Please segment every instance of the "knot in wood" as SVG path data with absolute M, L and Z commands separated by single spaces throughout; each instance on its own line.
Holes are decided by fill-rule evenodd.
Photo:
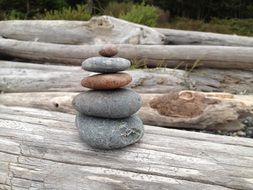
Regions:
M 168 94 L 156 97 L 149 102 L 151 108 L 155 109 L 157 110 L 159 114 L 166 116 L 173 117 L 195 117 L 201 115 L 206 108 L 211 104 L 216 104 L 220 101 L 219 100 L 207 97 L 204 94 L 200 93 L 196 93 L 189 91 L 184 91 L 180 92 L 175 92 Z

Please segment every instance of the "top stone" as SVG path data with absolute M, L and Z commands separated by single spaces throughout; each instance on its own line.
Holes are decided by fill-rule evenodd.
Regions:
M 99 57 L 93 57 L 85 60 L 82 64 L 82 68 L 85 70 L 93 72 L 102 73 L 115 73 L 121 71 L 123 71 L 129 68 L 131 64 L 129 60 L 122 58 L 117 58 Z
M 101 56 L 107 57 L 111 57 L 115 56 L 118 52 L 117 48 L 114 46 L 106 46 L 100 50 L 99 53 Z

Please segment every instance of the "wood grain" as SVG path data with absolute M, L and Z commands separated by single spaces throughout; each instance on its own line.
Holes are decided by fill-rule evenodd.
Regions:
M 187 71 L 175 69 L 158 68 L 156 69 L 138 69 L 125 71 L 132 76 L 133 80 L 128 86 L 140 93 L 165 93 L 182 90 L 194 90 L 208 92 L 228 92 L 234 94 L 253 94 L 253 71 L 205 69 L 195 69 L 192 71 Z M 83 88 L 80 83 L 81 79 L 94 73 L 89 72 L 82 70 L 80 66 L 60 66 L 35 64 L 18 62 L 4 61 L 0 61 L 0 91 L 5 92 L 53 92 L 57 91 L 72 92 L 79 92 L 87 89 Z
M 253 38 L 251 37 L 244 36 L 232 35 L 221 34 L 209 32 L 200 32 L 196 31 L 180 30 L 173 29 L 159 28 L 155 28 L 157 31 L 164 35 L 165 35 L 166 44 L 179 45 L 187 45 L 185 44 L 192 45 L 207 45 L 228 46 L 236 46 L 249 47 L 253 47 Z
M 253 69 L 253 53 L 252 55 L 253 47 L 243 47 L 221 46 L 210 46 L 206 45 L 202 46 L 188 45 L 143 45 L 121 44 L 117 44 L 116 46 L 119 51 L 118 56 L 125 58 L 137 63 L 151 67 L 155 67 L 160 66 L 173 68 L 179 66 L 185 68 L 187 65 L 189 69 L 195 65 L 198 67 L 234 69 L 242 69 L 246 70 Z M 98 52 L 103 48 L 103 45 L 68 45 L 39 42 L 21 41 L 10 39 L 0 39 L 0 54 L 3 56 L 8 56 L 11 58 L 25 60 L 29 60 L 29 62 L 34 62 L 34 61 L 42 63 L 48 62 L 60 64 L 79 65 L 83 62 L 84 59 L 95 56 L 98 56 Z M 198 64 L 194 63 L 198 62 Z
M 146 133 L 144 137 L 139 143 L 121 150 L 107 151 L 94 150 L 82 143 L 74 124 L 74 115 L 17 107 L 7 107 L 1 106 L 0 113 L 0 189 L 7 189 L 100 189 L 172 189 L 185 190 L 190 188 L 200 190 L 204 189 L 213 190 L 223 190 L 227 189 L 248 190 L 253 189 L 253 151 L 253 141 L 246 138 L 217 136 L 206 134 L 145 126 Z
M 5 38 L 26 41 L 36 41 L 63 44 L 71 44 L 75 45 L 80 44 L 104 44 L 109 43 L 140 44 L 154 44 L 191 45 L 208 45 L 231 46 L 244 46 L 253 47 L 253 38 L 251 37 L 232 35 L 228 35 L 205 32 L 200 32 L 179 30 L 169 29 L 153 28 L 129 22 L 108 16 L 102 16 L 98 17 L 94 17 L 88 21 L 47 21 L 43 20 L 23 21 L 0 21 L 0 35 Z
M 253 95 L 240 95 L 236 96 L 226 93 L 205 93 L 189 91 L 182 91 L 177 93 L 157 94 L 140 94 L 142 98 L 142 106 L 138 113 L 144 124 L 167 127 L 182 128 L 214 130 L 229 131 L 234 131 L 242 129 L 244 126 L 243 122 L 246 117 L 253 117 Z M 14 106 L 29 107 L 74 114 L 76 113 L 72 106 L 72 99 L 79 93 L 63 92 L 39 92 L 37 93 L 14 93 L 0 94 L 0 103 L 9 106 Z M 158 99 L 164 96 L 169 96 L 170 103 L 163 100 L 159 103 L 165 106 L 166 110 L 169 114 L 165 115 L 159 112 L 159 109 L 152 108 L 152 103 L 154 99 Z M 184 101 L 182 98 L 183 94 L 187 94 L 192 96 L 191 100 Z M 196 115 L 186 115 L 193 112 Z M 199 113 L 197 113 L 197 109 L 201 109 Z M 181 113 L 177 111 L 181 109 Z M 180 96 L 176 95 L 180 94 Z M 174 108 L 178 108 L 178 110 Z
M 88 21 L 72 21 L 56 20 L 52 21 L 44 20 L 32 20 L 0 21 L 0 36 L 10 39 L 14 39 L 24 41 L 34 41 L 51 43 L 62 44 L 106 44 L 110 43 L 117 44 L 164 44 L 164 35 L 152 28 L 146 26 L 133 23 L 111 17 L 105 16 L 100 16 L 98 17 L 93 17 Z

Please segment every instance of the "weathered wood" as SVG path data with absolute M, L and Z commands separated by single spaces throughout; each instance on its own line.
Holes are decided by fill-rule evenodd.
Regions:
M 98 17 L 94 17 L 90 20 L 86 22 L 84 21 L 43 21 L 39 20 L 27 21 L 0 21 L 0 36 L 6 38 L 27 41 L 37 41 L 62 44 L 101 44 L 108 43 L 141 44 L 165 44 L 188 45 L 205 45 L 238 46 L 246 46 L 253 47 L 253 38 L 233 35 L 228 35 L 211 33 L 166 29 L 152 28 L 142 25 L 140 25 L 108 16 L 102 16 Z
M 245 138 L 217 136 L 214 135 L 145 126 L 146 133 L 139 143 L 121 150 L 107 151 L 94 150 L 82 143 L 74 124 L 74 116 L 62 113 L 15 107 L 5 107 L 1 106 L 0 113 L 0 185 L 1 189 L 83 189 L 174 189 L 181 190 L 192 189 L 223 190 L 227 189 L 248 190 L 253 189 L 253 172 L 252 168 L 253 162 L 253 141 Z
M 32 108 L 45 109 L 45 110 L 61 112 L 66 113 L 75 114 L 76 112 L 72 106 L 72 102 L 73 98 L 79 93 L 71 92 L 35 92 L 29 93 L 12 93 L 0 94 L 0 104 L 8 106 L 30 107 Z
M 141 94 L 142 98 L 142 107 L 138 113 L 144 124 L 148 124 L 158 126 L 180 128 L 184 128 L 231 131 L 242 129 L 244 126 L 243 122 L 247 116 L 253 116 L 253 95 L 250 96 L 242 95 L 235 96 L 228 93 L 205 93 L 189 91 L 176 92 L 159 95 L 160 94 Z M 44 93 L 38 92 L 40 93 L 9 93 L 0 95 L 0 103 L 9 106 L 14 106 L 29 107 L 69 113 L 76 113 L 72 106 L 72 98 L 77 95 L 77 93 L 59 92 Z
M 71 91 L 69 92 L 87 90 L 87 88 L 82 87 L 80 83 L 81 79 L 85 77 L 94 73 L 89 72 L 82 70 L 80 66 L 76 67 L 72 66 L 62 66 L 44 65 L 24 63 L 0 61 L 1 66 L 0 75 L 0 90 L 6 92 L 27 92 L 60 91 Z M 167 91 L 174 91 L 186 88 L 185 82 L 185 72 L 170 69 L 168 70 L 162 70 L 158 71 L 152 70 L 133 70 L 125 71 L 132 76 L 133 80 L 129 86 L 139 92 L 147 92 L 156 93 Z M 209 86 L 208 84 L 212 84 L 213 81 L 207 82 L 203 81 L 207 84 L 202 86 Z
M 195 66 L 215 68 L 244 69 L 253 69 L 253 47 L 239 47 L 217 46 L 200 46 L 182 45 L 178 46 L 162 45 L 140 45 L 118 44 L 117 47 L 119 51 L 118 56 L 132 60 L 132 61 L 152 67 L 162 66 L 171 67 L 178 67 L 176 66 L 184 67 L 187 65 L 191 68 L 197 61 L 200 63 Z M 48 43 L 20 41 L 7 39 L 0 39 L 0 54 L 11 57 L 21 59 L 33 61 L 37 61 L 42 63 L 47 62 L 80 65 L 84 59 L 94 56 L 97 56 L 103 45 L 64 45 Z
M 230 35 L 220 34 L 216 33 L 206 32 L 188 31 L 171 29 L 159 28 L 154 28 L 160 33 L 165 35 L 165 42 L 167 44 L 182 45 L 208 45 L 229 46 L 238 46 L 253 47 L 253 37 L 249 37 L 234 35 Z
M 106 44 L 110 43 L 119 44 L 163 44 L 164 35 L 158 32 L 154 29 L 146 26 L 132 23 L 122 20 L 111 17 L 105 16 L 98 17 L 92 17 L 88 22 L 82 21 L 67 21 L 59 20 L 55 21 L 35 20 L 23 21 L 25 20 L 5 21 L 0 21 L 0 36 L 6 38 L 19 40 L 26 41 L 35 41 L 52 43 L 65 44 Z
M 179 91 L 181 92 L 162 94 L 164 95 L 151 94 L 142 96 L 143 102 L 142 107 L 138 113 L 140 117 L 144 122 L 146 124 L 160 126 L 180 128 L 189 128 L 198 129 L 217 130 L 228 131 L 239 130 L 245 127 L 242 121 L 249 116 L 253 117 L 253 95 L 247 97 L 247 99 L 242 96 L 233 96 L 232 94 L 224 93 L 205 93 L 194 91 Z
M 206 67 L 223 68 L 252 69 L 253 65 L 252 61 L 253 55 L 251 54 L 252 48 L 227 47 L 209 46 L 160 46 L 118 45 L 119 52 L 119 56 L 137 61 L 137 60 L 148 66 L 165 66 L 172 67 L 188 65 L 190 67 L 194 64 L 196 60 L 200 60 L 200 65 Z M 27 59 L 37 61 L 46 61 L 58 63 L 72 64 L 76 64 L 80 65 L 84 59 L 92 56 L 96 56 L 101 48 L 102 47 L 97 45 L 91 46 L 76 46 L 66 45 L 50 44 L 35 42 L 24 42 L 12 40 L 4 40 L 6 39 L 0 41 L 0 50 L 2 54 L 22 59 Z
M 213 91 L 224 92 L 228 92 L 236 94 L 249 94 L 253 93 L 253 72 L 248 71 L 232 70 L 200 69 L 194 69 L 193 71 L 189 72 L 181 70 L 160 68 L 161 69 L 155 69 L 133 70 L 125 71 L 133 77 L 133 81 L 129 86 L 138 92 L 143 93 L 165 93 L 173 91 L 186 90 L 184 89 L 211 92 Z M 60 91 L 69 92 L 81 91 L 85 89 L 79 84 L 82 78 L 94 73 L 92 73 L 82 70 L 80 66 L 61 66 L 45 65 L 25 63 L 18 62 L 0 61 L 1 68 L 0 71 L 0 91 L 7 92 L 39 92 Z

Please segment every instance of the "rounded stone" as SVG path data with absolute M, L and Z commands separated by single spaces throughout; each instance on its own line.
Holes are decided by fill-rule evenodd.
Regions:
M 132 81 L 132 77 L 129 74 L 125 73 L 115 73 L 111 74 L 99 74 L 91 76 L 85 78 L 81 81 L 81 85 L 88 88 L 99 90 L 103 90 L 120 88 L 127 85 L 128 84 Z
M 125 118 L 130 116 L 135 113 L 140 109 L 141 105 L 141 96 L 134 91 L 130 89 L 120 88 L 121 89 L 102 91 L 104 90 L 92 90 L 85 92 L 83 92 L 74 97 L 73 102 L 73 106 L 77 111 L 86 115 L 97 117 L 110 118 Z
M 107 57 L 111 57 L 115 56 L 118 52 L 117 48 L 115 46 L 109 45 L 111 46 L 106 46 L 99 51 L 99 54 L 102 56 Z
M 140 140 L 143 136 L 144 132 L 143 124 L 141 120 L 135 115 L 128 118 L 122 119 L 109 119 L 99 118 L 83 115 L 85 114 L 78 113 L 76 117 L 76 126 L 83 141 L 89 145 L 94 148 L 101 149 L 113 149 L 122 148 L 135 143 Z
M 121 71 L 127 70 L 130 67 L 131 63 L 129 60 L 122 58 L 117 58 L 99 57 L 93 57 L 85 60 L 82 64 L 82 68 L 85 70 L 93 72 L 104 73 L 115 73 Z

